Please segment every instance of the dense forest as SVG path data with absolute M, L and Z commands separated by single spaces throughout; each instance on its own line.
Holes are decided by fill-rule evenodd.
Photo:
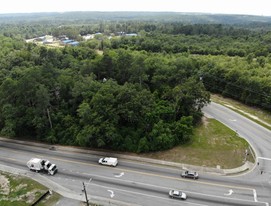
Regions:
M 246 17 L 249 21 L 239 20 L 234 16 L 227 16 L 220 19 L 235 19 L 236 24 L 218 23 L 199 23 L 199 16 L 192 18 L 194 23 L 187 22 L 188 16 L 184 16 L 184 21 L 174 19 L 174 14 L 162 13 L 169 18 L 144 18 L 146 14 L 123 19 L 115 13 L 111 19 L 86 21 L 87 12 L 78 16 L 72 14 L 66 20 L 55 15 L 43 14 L 24 15 L 25 21 L 15 16 L 0 16 L 0 115 L 0 134 L 9 137 L 25 137 L 47 142 L 135 152 L 145 152 L 169 149 L 176 145 L 189 142 L 194 126 L 201 121 L 203 106 L 209 103 L 210 92 L 217 93 L 236 99 L 250 105 L 259 107 L 271 111 L 271 35 L 269 22 L 263 22 L 260 17 Z M 81 42 L 78 46 L 51 47 L 30 43 L 26 43 L 25 39 L 41 36 L 47 34 L 55 36 L 65 35 Z M 83 41 L 82 36 L 99 32 L 94 39 Z M 117 35 L 121 33 L 136 33 L 136 36 Z M 202 19 L 207 20 L 205 15 Z

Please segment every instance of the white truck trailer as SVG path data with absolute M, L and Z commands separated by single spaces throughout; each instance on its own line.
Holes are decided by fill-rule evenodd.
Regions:
M 107 157 L 103 157 L 105 158 L 100 158 L 98 162 L 99 162 L 99 164 L 111 166 L 115 166 L 113 167 L 117 166 L 118 162 L 118 159 L 117 158 Z
M 49 163 L 51 162 L 45 159 L 33 158 L 31 159 L 27 162 L 27 164 L 28 168 L 32 171 L 39 172 L 46 172 L 51 175 L 54 175 L 57 171 L 57 166 L 55 164 Z

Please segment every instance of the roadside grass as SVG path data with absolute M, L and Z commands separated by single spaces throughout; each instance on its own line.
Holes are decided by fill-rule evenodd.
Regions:
M 219 166 L 224 169 L 236 168 L 244 164 L 245 160 L 249 161 L 254 162 L 253 155 L 246 155 L 246 150 L 250 152 L 249 146 L 248 142 L 244 139 L 238 136 L 238 134 L 214 119 L 208 119 L 204 116 L 202 123 L 195 128 L 193 136 L 190 142 L 184 145 L 177 146 L 172 149 L 165 151 L 143 154 L 139 155 L 141 156 L 168 161 L 193 165 L 211 167 L 215 167 Z
M 31 205 L 48 190 L 46 187 L 28 178 L 22 176 L 0 172 L 0 205 L 3 206 L 27 206 Z M 60 196 L 58 194 L 54 193 L 50 196 L 47 196 L 46 202 L 44 204 L 42 203 L 36 204 L 39 206 L 46 206 L 44 205 L 53 206 L 57 202 Z
M 244 116 L 257 123 L 270 130 L 271 130 L 271 112 L 266 111 L 255 107 L 248 106 L 235 100 L 228 98 L 222 97 L 221 95 L 213 94 L 211 96 L 211 100 L 216 103 L 218 103 L 233 110 L 234 111 Z

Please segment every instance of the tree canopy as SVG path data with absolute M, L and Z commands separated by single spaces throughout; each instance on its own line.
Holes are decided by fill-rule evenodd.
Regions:
M 202 114 L 201 110 L 210 100 L 210 92 L 217 93 L 271 111 L 271 70 L 270 51 L 271 35 L 268 24 L 238 25 L 212 24 L 189 24 L 177 21 L 124 20 L 100 21 L 96 19 L 90 23 L 68 20 L 52 23 L 46 21 L 39 24 L 31 22 L 16 23 L 12 21 L 3 25 L 0 30 L 0 80 L 0 134 L 7 136 L 26 137 L 47 142 L 123 151 L 142 152 L 165 150 L 189 142 L 194 126 L 201 120 Z M 81 42 L 78 46 L 50 47 L 25 42 L 25 38 L 30 38 L 47 33 L 55 35 L 66 35 Z M 92 40 L 82 41 L 82 35 L 101 31 Z M 122 35 L 133 32 L 138 35 Z

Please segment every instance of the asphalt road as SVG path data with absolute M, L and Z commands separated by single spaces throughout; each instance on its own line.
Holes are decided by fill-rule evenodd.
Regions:
M 71 197 L 74 195 L 78 199 L 84 200 L 85 196 L 82 190 L 84 182 L 89 200 L 95 202 L 99 201 L 104 205 L 154 205 L 158 206 L 171 205 L 232 205 L 263 205 L 268 206 L 271 202 L 271 187 L 270 172 L 266 169 L 271 162 L 269 161 L 271 149 L 271 145 L 269 140 L 271 136 L 269 131 L 225 108 L 213 103 L 204 109 L 205 113 L 212 116 L 238 132 L 240 136 L 248 139 L 255 151 L 260 162 L 253 170 L 246 173 L 233 176 L 223 176 L 216 174 L 201 172 L 199 180 L 194 180 L 184 179 L 180 177 L 181 168 L 179 168 L 134 161 L 123 158 L 119 159 L 119 164 L 116 168 L 99 165 L 97 162 L 101 156 L 82 152 L 50 150 L 45 146 L 19 144 L 10 142 L 0 141 L 0 164 L 6 165 L 27 172 L 26 162 L 33 157 L 45 158 L 58 165 L 59 171 L 55 176 L 33 173 L 33 177 L 37 178 L 41 177 L 46 178 L 48 183 L 52 182 L 64 188 L 67 188 Z M 188 199 L 185 201 L 171 199 L 167 196 L 170 189 L 178 189 L 187 193 Z M 261 175 L 261 170 L 265 171 Z

